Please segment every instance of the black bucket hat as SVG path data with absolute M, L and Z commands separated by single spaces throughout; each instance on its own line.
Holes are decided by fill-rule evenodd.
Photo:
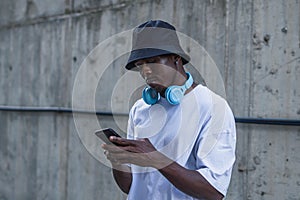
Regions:
M 132 39 L 132 49 L 128 60 L 125 68 L 129 70 L 134 70 L 135 67 L 134 62 L 138 60 L 152 57 L 162 55 L 171 54 L 175 54 L 181 56 L 183 63 L 183 65 L 189 62 L 190 58 L 183 50 L 180 45 L 178 37 L 176 33 L 176 28 L 166 22 L 159 20 L 150 20 L 140 25 L 134 29 Z

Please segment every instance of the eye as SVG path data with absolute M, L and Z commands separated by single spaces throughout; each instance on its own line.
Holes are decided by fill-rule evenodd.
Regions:
M 153 58 L 154 59 L 149 59 L 145 62 L 148 63 L 156 63 L 157 61 L 157 60 Z
M 140 68 L 141 68 L 144 63 L 142 62 L 137 62 L 133 64 L 139 69 Z
M 154 58 L 150 58 L 142 60 L 140 60 L 134 63 L 135 66 L 140 70 L 143 66 L 143 65 L 159 63 L 160 61 L 160 59 L 155 57 Z

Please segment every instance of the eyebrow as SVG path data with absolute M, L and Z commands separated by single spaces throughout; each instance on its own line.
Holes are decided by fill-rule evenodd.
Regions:
M 150 57 L 152 58 L 147 58 L 139 60 L 133 63 L 135 64 L 141 62 L 149 62 L 150 60 L 150 62 L 154 60 L 157 60 L 161 57 Z

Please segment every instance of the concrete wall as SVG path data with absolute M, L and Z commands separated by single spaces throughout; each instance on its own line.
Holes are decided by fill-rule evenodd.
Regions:
M 267 1 L 231 0 L 155 0 L 151 1 L 141 0 L 64 0 L 1 0 L 0 8 L 0 105 L 12 106 L 44 106 L 71 107 L 73 82 L 78 68 L 90 51 L 100 42 L 115 34 L 129 29 L 151 18 L 158 18 L 171 22 L 182 32 L 193 38 L 205 47 L 218 66 L 224 81 L 229 103 L 237 117 L 281 118 L 300 119 L 300 91 L 299 87 L 300 67 L 300 0 L 272 0 Z M 77 135 L 72 115 L 64 113 L 12 112 L 0 111 L 0 199 L 120 199 L 125 198 L 112 179 L 111 170 L 93 158 L 83 146 Z M 238 139 L 237 150 L 237 159 L 227 199 L 233 200 L 248 199 L 286 199 L 293 200 L 300 199 L 300 173 L 299 169 L 300 159 L 300 127 L 237 124 Z M 111 117 L 99 116 L 102 126 L 110 126 L 118 128 Z M 105 99 L 97 103 L 97 108 L 102 111 L 110 111 L 109 100 Z M 115 65 L 110 73 L 119 75 L 125 72 Z M 110 95 L 111 90 L 101 90 L 101 94 L 104 98 Z

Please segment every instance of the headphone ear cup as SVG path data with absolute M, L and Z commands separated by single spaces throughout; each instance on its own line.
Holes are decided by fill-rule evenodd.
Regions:
M 176 85 L 168 87 L 165 92 L 165 97 L 168 102 L 173 105 L 176 105 L 180 103 L 184 96 L 185 91 L 192 86 L 193 82 L 193 79 L 190 73 L 189 72 L 185 73 L 187 74 L 188 80 L 186 80 L 185 84 L 181 86 Z
M 180 86 L 171 86 L 166 89 L 165 94 L 166 99 L 170 104 L 175 105 L 179 104 L 184 95 L 184 92 Z
M 142 97 L 145 103 L 151 105 L 156 104 L 157 102 L 160 98 L 160 94 L 154 89 L 150 87 L 145 87 L 142 93 Z

